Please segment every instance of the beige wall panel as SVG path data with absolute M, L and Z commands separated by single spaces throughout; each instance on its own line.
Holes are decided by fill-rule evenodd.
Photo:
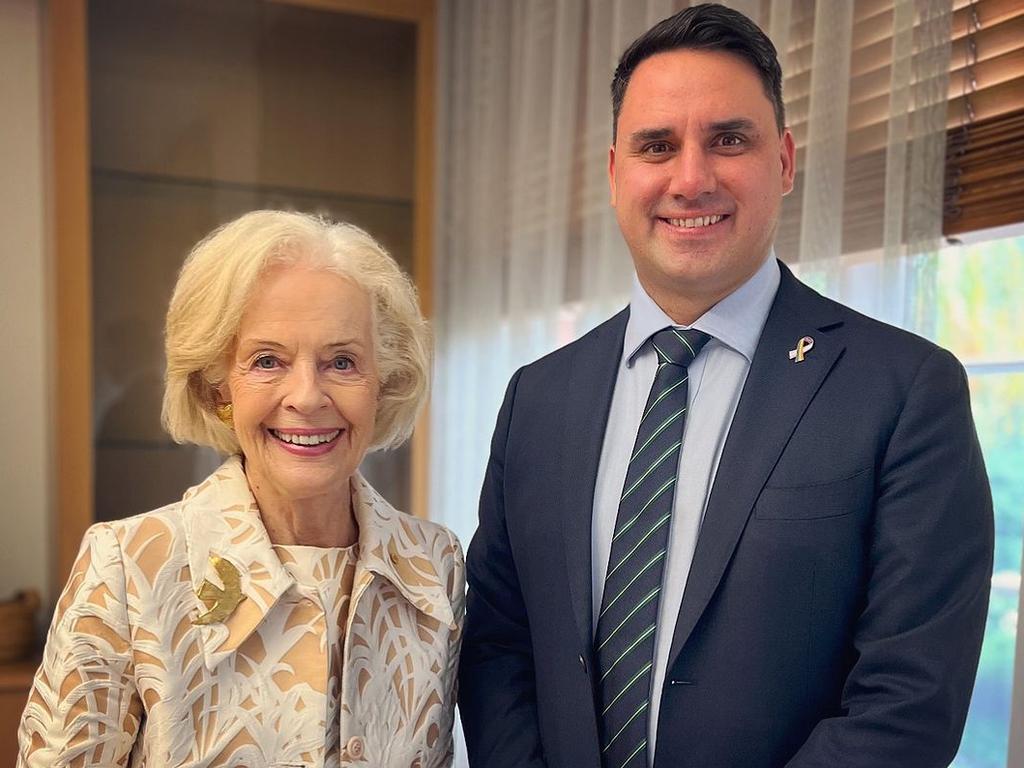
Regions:
M 50 429 L 52 398 L 49 339 L 45 224 L 42 59 L 42 11 L 37 0 L 6 0 L 0 3 L 0 73 L 0 104 L 4 105 L 0 131 L 0 229 L 3 233 L 0 260 L 0 357 L 5 363 L 0 383 L 0 399 L 4 404 L 0 427 L 5 437 L 0 446 L 0 599 L 6 599 L 13 590 L 33 586 L 46 596 L 48 583 L 48 520 L 52 506 Z
M 395 450 L 368 454 L 360 468 L 362 473 L 378 492 L 397 509 L 406 512 L 412 513 L 413 497 L 409 480 L 412 460 L 412 442 L 407 442 Z
M 191 446 L 125 441 L 116 441 L 96 446 L 96 478 L 97 498 L 103 501 L 96 506 L 96 520 L 114 520 L 128 517 L 160 507 L 180 499 L 187 489 L 218 466 L 221 460 L 214 451 Z
M 90 7 L 90 61 L 94 166 L 154 174 L 204 178 L 408 200 L 413 196 L 413 182 L 415 26 L 254 0 L 163 0 L 141 3 L 130 0 L 92 0 Z
M 93 180 L 93 274 L 95 425 L 98 447 L 109 441 L 169 442 L 159 424 L 164 362 L 162 323 L 177 274 L 191 246 L 217 224 L 257 205 L 257 195 L 236 192 L 222 197 L 206 189 L 202 195 L 182 186 L 138 183 L 124 178 L 99 178 Z M 103 498 L 98 484 L 97 498 Z

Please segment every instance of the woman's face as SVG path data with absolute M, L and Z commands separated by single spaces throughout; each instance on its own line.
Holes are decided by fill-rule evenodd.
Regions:
M 233 404 L 234 427 L 244 456 L 247 477 L 258 498 L 276 497 L 289 502 L 337 494 L 341 504 L 349 493 L 348 481 L 357 469 L 372 439 L 380 385 L 374 346 L 370 298 L 352 282 L 332 272 L 300 266 L 273 267 L 261 279 L 243 315 L 233 353 L 228 359 L 228 375 L 220 395 Z

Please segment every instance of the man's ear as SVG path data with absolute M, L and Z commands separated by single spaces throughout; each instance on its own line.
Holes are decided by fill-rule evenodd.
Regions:
M 608 176 L 610 191 L 610 203 L 613 208 L 616 204 L 615 162 L 615 149 L 614 144 L 609 148 L 608 167 Z
M 782 167 L 782 192 L 783 196 L 788 195 L 792 190 L 794 185 L 795 171 L 795 144 L 790 128 L 785 128 L 781 140 L 781 150 L 780 155 Z

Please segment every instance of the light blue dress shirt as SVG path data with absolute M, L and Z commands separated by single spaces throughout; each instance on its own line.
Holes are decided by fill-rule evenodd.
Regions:
M 634 280 L 623 350 L 608 419 L 596 483 L 592 522 L 593 627 L 595 632 L 620 497 L 633 444 L 656 371 L 656 354 L 643 344 L 654 333 L 670 325 L 696 328 L 713 336 L 689 367 L 688 410 L 680 459 L 656 634 L 648 740 L 648 761 L 653 764 L 660 701 L 672 637 L 707 502 L 722 451 L 755 350 L 779 284 L 780 271 L 773 252 L 750 279 L 688 326 L 676 325 Z

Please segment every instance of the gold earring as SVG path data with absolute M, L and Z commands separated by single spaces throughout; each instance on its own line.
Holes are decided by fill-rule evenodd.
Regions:
M 218 419 L 229 428 L 234 428 L 233 417 L 233 406 L 230 402 L 216 407 L 215 411 Z

